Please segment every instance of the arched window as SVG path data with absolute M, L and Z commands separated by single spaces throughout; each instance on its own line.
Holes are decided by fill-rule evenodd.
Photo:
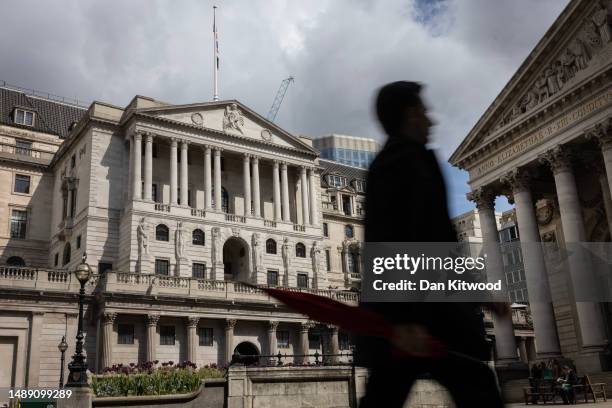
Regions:
M 346 225 L 345 228 L 345 236 L 348 238 L 354 238 L 354 229 L 352 225 Z
M 275 240 L 271 238 L 267 240 L 266 241 L 266 253 L 269 254 L 277 254 L 277 245 Z
M 350 273 L 359 273 L 358 268 L 358 261 L 357 254 L 353 252 L 349 252 L 347 255 L 348 271 Z
M 64 248 L 63 255 L 63 261 L 62 265 L 64 266 L 68 264 L 70 262 L 71 258 L 71 248 L 70 243 L 67 243 Z
M 169 229 L 166 225 L 162 224 L 160 224 L 156 226 L 155 234 L 156 238 L 156 240 L 161 241 L 169 241 Z
M 229 196 L 226 189 L 223 186 L 221 189 L 221 203 L 222 211 L 226 213 L 230 212 L 229 211 Z M 214 194 L 213 194 L 211 198 L 211 204 L 214 209 L 215 205 Z M 214 192 L 214 186 L 212 186 L 212 191 Z
M 6 260 L 7 265 L 12 266 L 19 267 L 26 266 L 25 263 L 25 262 L 21 257 L 15 256 L 11 256 Z
M 306 258 L 306 248 L 304 244 L 302 243 L 297 243 L 295 248 L 296 250 L 296 257 Z
M 205 236 L 204 232 L 200 229 L 195 229 L 192 234 L 192 243 L 193 245 L 197 245 L 204 246 L 205 244 Z

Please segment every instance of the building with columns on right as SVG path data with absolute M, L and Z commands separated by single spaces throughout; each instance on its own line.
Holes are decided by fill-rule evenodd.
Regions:
M 450 163 L 469 172 L 470 199 L 474 201 L 478 210 L 484 244 L 497 243 L 499 238 L 494 205 L 496 196 L 506 195 L 515 206 L 516 220 L 523 252 L 527 291 L 530 299 L 550 299 L 549 302 L 531 302 L 537 357 L 541 359 L 562 356 L 574 360 L 580 372 L 585 373 L 610 370 L 609 345 L 612 335 L 609 303 L 573 301 L 573 288 L 568 286 L 566 296 L 558 296 L 555 270 L 547 262 L 540 241 L 555 243 L 560 249 L 579 242 L 609 242 L 612 229 L 612 208 L 610 194 L 612 187 L 612 63 L 611 19 L 612 1 L 595 2 L 584 0 L 572 0 L 536 46 L 450 158 Z M 516 345 L 508 322 L 496 322 L 496 349 L 499 364 L 514 362 Z M 577 277 L 587 269 L 584 257 L 570 257 L 568 264 L 570 276 Z

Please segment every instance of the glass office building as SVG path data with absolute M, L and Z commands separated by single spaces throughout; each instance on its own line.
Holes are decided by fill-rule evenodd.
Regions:
M 320 151 L 320 157 L 324 159 L 331 160 L 343 164 L 363 168 L 367 168 L 377 153 L 380 149 L 380 144 L 373 139 L 354 136 L 333 134 L 319 138 L 313 140 L 313 146 Z

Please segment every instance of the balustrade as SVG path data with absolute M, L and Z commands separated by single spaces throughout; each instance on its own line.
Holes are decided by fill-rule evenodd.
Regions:
M 170 212 L 170 205 L 161 203 L 155 203 L 155 210 L 157 211 L 166 212 Z

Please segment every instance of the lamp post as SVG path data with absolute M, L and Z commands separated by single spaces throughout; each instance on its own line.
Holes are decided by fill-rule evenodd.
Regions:
M 90 267 L 86 262 L 87 255 L 84 253 L 82 261 L 75 269 L 75 275 L 80 284 L 79 299 L 79 306 L 78 329 L 76 340 L 76 350 L 68 366 L 69 370 L 69 378 L 66 387 L 87 387 L 87 363 L 83 354 L 83 306 L 85 294 L 84 286 L 90 278 L 92 274 L 92 271 Z
M 58 345 L 58 349 L 61 353 L 61 363 L 60 370 L 59 389 L 63 388 L 64 384 L 64 375 L 65 357 L 65 353 L 68 347 L 68 345 L 65 340 L 65 336 L 63 336 L 61 341 Z

